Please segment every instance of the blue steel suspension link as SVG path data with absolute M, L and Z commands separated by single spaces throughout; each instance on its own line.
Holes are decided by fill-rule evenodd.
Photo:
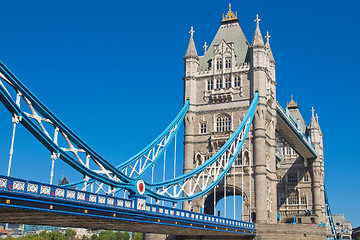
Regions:
M 117 168 L 108 162 L 92 149 L 55 116 L 41 101 L 37 99 L 33 93 L 25 87 L 9 69 L 0 61 L 0 71 L 10 83 L 15 90 L 19 92 L 30 101 L 33 107 L 44 117 L 48 118 L 53 124 L 66 134 L 69 139 L 78 147 L 85 150 L 93 159 L 100 163 L 120 180 L 126 183 L 134 184 L 134 181 L 130 179 L 124 174 L 120 172 Z M 63 151 L 31 121 L 14 101 L 7 91 L 0 84 L 1 94 L 0 99 L 12 115 L 13 113 L 26 121 L 19 121 L 48 149 L 56 153 L 60 153 L 61 158 L 77 170 L 98 180 L 113 186 L 124 186 L 118 182 L 108 179 L 105 181 L 104 177 L 79 164 L 76 160 Z
M 1 94 L 0 99 L 9 111 L 13 114 L 23 117 L 24 121 L 22 123 L 50 152 L 60 153 L 60 158 L 78 171 L 92 178 L 87 183 L 95 182 L 95 179 L 114 187 L 118 187 L 133 191 L 136 189 L 136 181 L 141 178 L 152 165 L 156 162 L 167 147 L 180 127 L 181 122 L 182 122 L 189 107 L 189 102 L 187 101 L 180 112 L 167 128 L 151 143 L 141 151 L 130 159 L 119 165 L 116 168 L 104 159 L 94 151 L 64 124 L 39 100 L 22 83 L 0 60 L 0 71 L 11 84 L 14 89 L 19 92 L 27 98 L 35 109 L 43 116 L 51 120 L 53 124 L 66 134 L 69 139 L 78 147 L 85 150 L 97 161 L 103 165 L 106 169 L 110 171 L 124 183 L 119 182 L 108 178 L 103 174 L 96 173 L 85 167 L 58 146 L 36 125 L 30 119 L 13 100 L 6 90 L 1 86 Z M 175 129 L 164 147 L 159 152 L 156 158 L 152 160 L 138 176 L 134 178 L 128 177 L 120 170 L 135 161 L 147 151 L 155 146 L 176 124 Z M 84 182 L 83 180 L 69 185 L 74 186 Z

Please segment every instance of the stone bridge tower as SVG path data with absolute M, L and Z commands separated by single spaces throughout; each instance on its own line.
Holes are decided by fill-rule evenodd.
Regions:
M 200 211 L 203 207 L 205 212 L 213 214 L 214 210 L 214 197 L 216 203 L 225 195 L 243 195 L 244 203 L 242 215 L 243 220 L 250 220 L 266 223 L 276 223 L 277 218 L 275 138 L 276 114 L 276 95 L 275 62 L 270 48 L 269 39 L 265 45 L 259 26 L 260 18 L 256 19 L 256 29 L 251 46 L 247 40 L 239 24 L 237 13 L 232 12 L 230 4 L 228 13 L 224 16 L 219 29 L 208 49 L 205 43 L 203 56 L 198 56 L 194 41 L 194 31 L 192 27 L 190 33 L 190 41 L 184 58 L 185 66 L 184 78 L 185 100 L 190 99 L 190 108 L 185 119 L 184 156 L 184 172 L 187 172 L 201 164 L 212 156 L 223 145 L 240 123 L 249 107 L 255 92 L 259 92 L 259 101 L 253 126 L 249 135 L 251 140 L 247 139 L 244 145 L 247 146 L 236 161 L 236 165 L 221 186 L 204 198 L 194 201 L 190 206 L 185 203 L 185 208 Z M 249 212 L 251 206 L 251 217 Z
M 230 4 L 228 14 L 223 16 L 220 27 L 209 47 L 205 42 L 203 55 L 199 56 L 195 47 L 193 27 L 190 32 L 190 39 L 184 59 L 184 100 L 190 100 L 190 107 L 185 119 L 184 152 L 184 173 L 188 172 L 201 164 L 212 156 L 227 140 L 238 126 L 248 109 L 255 92 L 259 92 L 259 100 L 252 127 L 243 148 L 229 174 L 215 190 L 204 197 L 183 205 L 184 208 L 214 214 L 214 205 L 223 197 L 235 194 L 243 196 L 242 220 L 260 223 L 270 223 L 285 222 L 290 219 L 301 218 L 305 210 L 310 210 L 312 222 L 325 222 L 323 177 L 324 173 L 322 135 L 318 121 L 314 115 L 311 120 L 311 124 L 307 127 L 293 99 L 287 107 L 287 113 L 297 127 L 306 138 L 311 140 L 318 154 L 316 159 L 299 154 L 296 146 L 282 129 L 283 123 L 277 113 L 275 61 L 270 46 L 268 32 L 264 43 L 260 27 L 260 20 L 258 15 L 255 20 L 255 31 L 251 45 L 247 40 L 239 24 L 237 13 L 232 12 Z

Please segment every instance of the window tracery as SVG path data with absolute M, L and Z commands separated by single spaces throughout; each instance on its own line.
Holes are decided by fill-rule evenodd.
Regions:
M 230 131 L 231 129 L 231 118 L 229 116 L 225 115 L 226 116 L 218 116 L 216 121 L 217 125 L 217 132 L 223 132 Z

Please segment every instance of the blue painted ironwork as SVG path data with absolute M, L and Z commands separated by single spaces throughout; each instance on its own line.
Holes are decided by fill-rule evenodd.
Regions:
M 55 116 L 49 109 L 28 90 L 4 64 L 0 61 L 0 78 L 11 86 L 22 98 L 31 110 L 31 114 L 24 111 L 20 106 L 20 102 L 15 102 L 2 82 L 0 86 L 0 99 L 10 112 L 13 115 L 19 118 L 21 124 L 29 131 L 52 153 L 60 158 L 75 169 L 86 176 L 85 181 L 94 181 L 96 180 L 111 186 L 112 191 L 107 193 L 115 193 L 119 188 L 128 190 L 132 195 L 137 193 L 136 183 L 151 166 L 158 160 L 179 128 L 189 106 L 188 100 L 183 108 L 171 124 L 164 130 L 162 134 L 149 145 L 133 157 L 116 167 L 108 162 L 92 149 Z M 177 178 L 155 184 L 146 183 L 146 195 L 160 199 L 172 201 L 179 201 L 190 200 L 205 194 L 218 184 L 229 170 L 240 150 L 252 122 L 258 99 L 258 94 L 256 93 L 248 112 L 240 125 L 222 148 L 217 153 L 201 166 Z M 217 162 L 224 165 L 221 170 L 214 170 L 213 177 L 207 178 L 207 182 L 212 182 L 206 186 L 200 187 L 200 191 L 194 192 L 185 196 L 180 196 L 180 192 L 186 192 L 179 184 L 184 181 L 184 185 L 198 178 L 202 173 L 203 177 L 207 168 Z M 171 184 L 175 189 L 178 184 L 180 189 L 176 196 L 165 196 L 165 189 L 168 189 Z M 67 149 L 60 147 L 57 142 L 57 134 L 59 131 L 69 146 Z M 43 126 L 43 122 L 53 125 L 55 133 L 53 139 Z M 92 170 L 89 166 L 90 159 L 97 165 L 100 170 Z M 80 158 L 78 152 L 86 153 L 86 163 Z M 126 169 L 130 169 L 131 172 L 130 177 L 126 175 Z M 162 188 L 163 193 L 159 193 L 159 188 Z M 154 192 L 151 188 L 158 189 Z M 69 152 L 73 153 L 75 156 L 70 155 Z M 136 166 L 140 166 L 137 171 Z M 131 177 L 135 171 L 134 177 Z
M 57 156 L 79 172 L 86 176 L 111 186 L 114 194 L 116 188 L 120 188 L 125 189 L 136 194 L 136 181 L 156 162 L 176 133 L 188 109 L 189 103 L 187 102 L 172 123 L 148 146 L 133 157 L 117 167 L 112 165 L 91 148 L 54 115 L 42 102 L 35 97 L 7 67 L 0 61 L 0 100 L 12 115 L 19 119 L 21 124 L 29 131 L 52 153 Z M 1 80 L 9 84 L 30 108 L 31 114 L 26 112 L 20 107 L 20 103 L 14 100 L 4 85 Z M 60 147 L 57 142 L 58 131 L 68 144 L 70 148 L 66 149 Z M 43 125 L 43 122 L 53 125 L 54 129 L 54 137 L 52 138 Z M 99 170 L 90 169 L 89 162 L 90 158 L 99 169 Z M 134 177 L 128 176 L 126 174 L 125 168 L 131 168 L 131 174 L 135 172 Z M 78 152 L 86 154 L 86 164 L 79 156 Z M 153 158 L 149 158 L 144 155 L 147 151 Z M 141 162 L 143 157 L 145 157 L 143 164 L 138 164 L 139 160 Z M 136 170 L 137 165 L 140 170 Z M 70 151 L 74 156 L 70 155 Z
M 135 202 L 139 199 L 125 199 L 106 195 L 96 194 L 66 187 L 52 185 L 5 176 L 0 176 L 0 197 L 10 201 L 4 204 L 0 203 L 0 208 L 13 208 L 37 211 L 43 211 L 57 213 L 64 213 L 72 215 L 76 215 L 87 216 L 138 222 L 192 228 L 200 228 L 215 231 L 229 232 L 250 235 L 256 235 L 255 224 L 221 217 L 187 211 L 169 207 L 145 203 L 145 205 L 140 206 Z M 11 200 L 17 200 L 24 204 L 15 203 Z M 153 221 L 159 219 L 166 220 L 166 223 L 159 221 Z M 30 206 L 25 202 L 30 202 L 35 203 Z M 71 211 L 75 208 L 82 211 Z M 49 204 L 53 205 L 49 210 Z M 117 214 L 116 217 L 113 213 Z
M 338 234 L 337 234 L 335 225 L 333 219 L 332 214 L 330 208 L 330 206 L 326 192 L 326 190 L 324 191 L 325 199 L 325 204 L 326 214 L 328 218 L 329 223 L 331 231 L 333 236 L 333 240 L 337 240 L 338 238 Z
M 50 136 L 34 123 L 30 118 L 13 99 L 5 87 L 1 83 L 0 88 L 0 100 L 5 106 L 11 114 L 15 115 L 22 120 L 19 122 L 29 131 L 50 151 L 60 154 L 60 158 L 78 171 L 94 178 L 112 185 L 124 187 L 130 182 L 126 175 L 122 173 L 89 147 L 89 146 L 74 133 L 64 124 L 39 100 L 30 92 L 6 66 L 0 61 L 0 73 L 3 75 L 2 79 L 8 83 L 19 93 L 25 98 L 25 101 L 30 102 L 32 107 L 38 111 L 43 117 L 50 120 L 52 124 L 65 133 L 68 138 L 78 147 L 85 150 L 96 161 L 102 164 L 103 167 L 109 170 L 125 183 L 121 183 L 111 179 L 107 179 L 103 176 L 92 171 L 82 165 L 71 156 L 59 147 L 50 137 Z
M 278 160 L 282 160 L 280 159 L 282 158 L 278 149 L 276 149 L 275 155 L 276 153 L 276 157 Z

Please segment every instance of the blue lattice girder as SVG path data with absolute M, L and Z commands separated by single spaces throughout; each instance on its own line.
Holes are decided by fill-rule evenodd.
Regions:
M 53 153 L 59 154 L 59 157 L 75 169 L 80 172 L 93 178 L 97 179 L 110 185 L 120 186 L 124 187 L 132 183 L 128 177 L 107 161 L 91 148 L 54 115 L 41 101 L 37 99 L 35 95 L 28 90 L 18 78 L 0 61 L 0 78 L 10 85 L 22 98 L 29 107 L 32 112 L 28 113 L 22 110 L 19 103 L 16 103 L 2 82 L 0 85 L 0 100 L 5 106 L 11 114 L 21 120 L 20 123 L 40 141 L 47 149 Z M 112 177 L 106 177 L 88 168 L 77 159 L 67 153 L 72 151 L 76 155 L 78 151 L 85 153 L 96 163 L 94 164 L 101 166 L 100 170 L 111 172 Z M 57 144 L 57 133 L 54 133 L 54 138 L 52 139 L 49 134 L 43 126 L 45 122 L 54 126 L 55 132 L 60 132 L 64 137 L 70 143 L 68 151 Z M 39 124 L 38 125 L 31 119 L 35 119 Z

